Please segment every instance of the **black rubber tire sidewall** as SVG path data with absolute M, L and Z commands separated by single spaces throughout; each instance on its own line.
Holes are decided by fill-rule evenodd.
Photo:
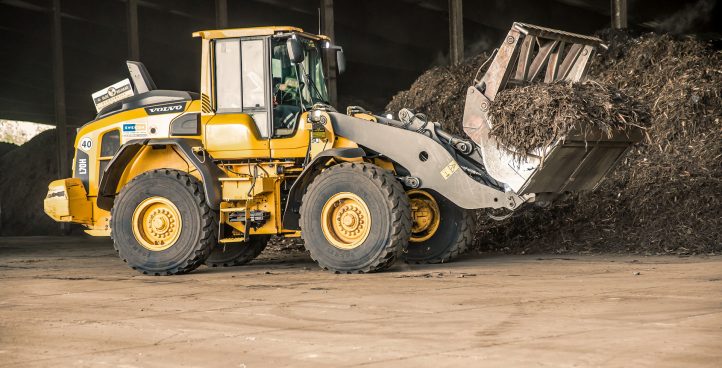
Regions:
M 209 220 L 206 207 L 198 204 L 199 196 L 203 198 L 203 193 L 197 193 L 196 189 L 200 184 L 191 176 L 171 170 L 158 170 L 137 176 L 122 189 L 114 204 L 111 222 L 113 240 L 119 255 L 133 268 L 145 273 L 158 275 L 188 272 L 199 265 L 210 252 L 210 246 L 204 245 L 204 228 Z M 182 228 L 179 237 L 173 246 L 161 251 L 151 251 L 140 244 L 133 233 L 132 224 L 134 210 L 144 200 L 153 196 L 165 197 L 176 206 L 181 215 Z M 189 185 L 186 181 L 196 181 Z M 199 257 L 203 259 L 198 262 Z
M 301 226 L 304 242 L 311 255 L 323 268 L 342 273 L 377 271 L 386 267 L 384 258 L 389 256 L 391 264 L 403 248 L 404 244 L 398 249 L 390 243 L 394 242 L 394 209 L 389 197 L 382 186 L 391 184 L 384 181 L 395 180 L 391 174 L 382 179 L 375 179 L 360 173 L 364 166 L 368 168 L 374 165 L 362 164 L 342 164 L 321 173 L 309 187 L 303 198 L 303 204 L 301 210 Z M 371 217 L 371 229 L 365 241 L 355 248 L 347 250 L 335 247 L 325 238 L 321 225 L 321 215 L 323 207 L 332 196 L 341 192 L 349 192 L 357 195 L 365 202 Z M 401 205 L 408 207 L 408 200 L 403 192 L 406 202 Z M 384 170 L 374 166 L 371 170 Z M 389 251 L 396 254 L 387 254 Z
M 227 267 L 244 265 L 256 258 L 266 248 L 271 236 L 252 236 L 247 243 L 239 242 L 241 243 L 218 244 L 212 249 L 211 253 L 204 263 L 211 267 Z
M 407 262 L 418 263 L 436 263 L 447 262 L 466 251 L 471 240 L 469 211 L 466 211 L 432 190 L 423 189 L 433 196 L 437 203 L 441 214 L 441 221 L 435 234 L 427 240 L 422 242 L 415 242 L 409 241 L 409 245 L 404 252 L 403 257 Z

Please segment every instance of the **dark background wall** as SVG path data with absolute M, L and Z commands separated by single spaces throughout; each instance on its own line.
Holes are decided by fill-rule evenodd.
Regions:
M 382 108 L 394 93 L 407 88 L 418 75 L 430 67 L 448 62 L 448 0 L 334 0 L 336 42 L 344 47 L 348 61 L 348 70 L 339 80 L 340 104 L 361 102 L 375 109 Z M 124 62 L 128 57 L 127 2 L 122 0 L 62 0 L 62 39 L 64 56 L 68 126 L 79 126 L 93 117 L 95 111 L 89 94 L 128 76 Z M 0 0 L 0 118 L 49 123 L 54 122 L 52 45 L 51 40 L 51 0 Z M 141 0 L 138 7 L 140 50 L 140 60 L 145 63 L 159 87 L 165 89 L 198 90 L 200 41 L 190 36 L 193 31 L 216 28 L 215 2 L 211 0 Z M 495 47 L 514 20 L 588 34 L 610 25 L 610 0 L 465 0 L 463 4 L 465 47 L 467 55 Z M 699 37 L 720 41 L 721 8 L 715 1 L 629 0 L 629 20 L 631 28 L 658 29 L 682 33 L 696 33 Z M 271 25 L 292 25 L 317 33 L 319 0 L 228 0 L 229 27 L 245 27 Z

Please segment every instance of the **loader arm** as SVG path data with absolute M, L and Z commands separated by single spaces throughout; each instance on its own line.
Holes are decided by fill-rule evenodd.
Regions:
M 438 141 L 418 132 L 400 128 L 390 124 L 378 123 L 334 112 L 329 112 L 335 134 L 355 142 L 366 149 L 385 156 L 404 167 L 419 183 L 419 188 L 432 189 L 460 207 L 465 209 L 496 208 L 516 209 L 527 200 L 511 192 L 506 192 L 482 181 L 476 180 L 467 174 L 457 155 L 453 155 L 445 146 Z

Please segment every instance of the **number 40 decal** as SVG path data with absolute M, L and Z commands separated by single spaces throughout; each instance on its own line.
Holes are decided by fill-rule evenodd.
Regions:
M 79 144 L 79 148 L 84 151 L 89 151 L 92 147 L 93 143 L 91 139 L 92 138 L 84 137 L 86 138 L 82 138 Z

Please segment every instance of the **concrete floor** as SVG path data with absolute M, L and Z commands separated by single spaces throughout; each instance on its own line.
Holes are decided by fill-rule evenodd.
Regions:
M 336 275 L 320 271 L 305 254 L 266 255 L 249 266 L 224 269 L 203 268 L 186 276 L 154 277 L 140 275 L 118 260 L 108 240 L 69 238 L 0 238 L 0 366 L 192 367 L 338 367 L 355 366 L 390 367 L 553 366 L 686 367 L 722 367 L 722 257 L 692 258 L 661 257 L 565 256 L 468 257 L 454 264 L 430 266 L 398 265 L 390 272 L 366 275 Z

